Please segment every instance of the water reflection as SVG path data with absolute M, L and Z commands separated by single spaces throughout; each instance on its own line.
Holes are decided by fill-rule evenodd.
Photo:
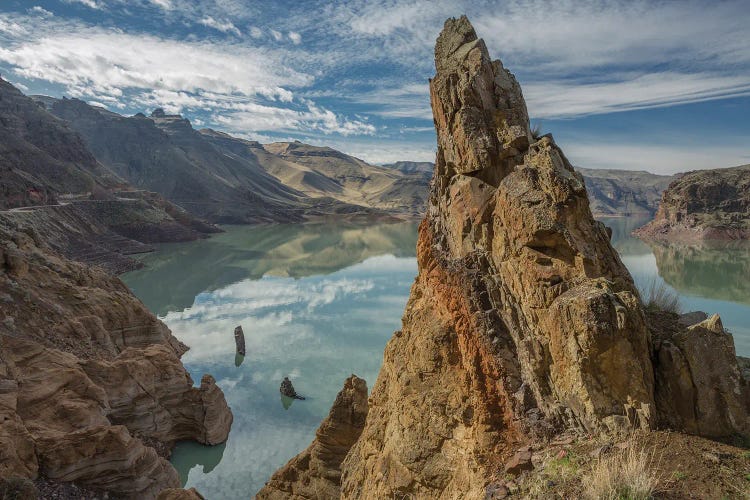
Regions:
M 182 487 L 186 485 L 189 471 L 197 466 L 201 466 L 203 474 L 209 474 L 217 467 L 222 460 L 226 446 L 226 442 L 215 446 L 206 446 L 190 441 L 177 442 L 173 451 L 172 464 L 178 472 L 181 479 Z
M 750 246 L 745 244 L 713 242 L 714 243 L 689 246 L 651 244 L 651 249 L 654 254 L 659 272 L 666 282 L 683 294 L 708 297 L 747 304 L 750 304 Z
M 158 251 L 141 257 L 145 268 L 127 274 L 126 281 L 135 294 L 159 316 L 191 306 L 196 296 L 203 292 L 219 289 L 227 285 L 246 279 L 256 280 L 264 276 L 291 277 L 300 278 L 318 274 L 329 274 L 377 255 L 390 254 L 396 257 L 414 257 L 416 244 L 416 223 L 409 222 L 366 226 L 345 224 L 287 224 L 250 227 L 227 227 L 225 232 L 209 239 L 185 244 L 168 244 L 159 246 Z
M 416 223 L 364 227 L 308 226 L 237 227 L 208 240 L 180 245 L 170 245 L 168 255 L 157 253 L 146 258 L 147 269 L 123 276 L 139 297 L 167 323 L 176 336 L 192 348 L 182 359 L 194 380 L 200 380 L 203 373 L 213 373 L 235 416 L 230 438 L 217 464 L 205 456 L 216 451 L 193 443 L 180 443 L 171 457 L 187 487 L 195 486 L 207 498 L 237 499 L 251 497 L 277 469 L 309 444 L 346 378 L 354 372 L 372 384 L 380 367 L 384 345 L 398 327 L 416 270 Z M 303 403 L 280 399 L 279 383 L 287 375 L 298 393 L 308 398 Z M 238 324 L 243 326 L 246 348 L 246 357 L 238 357 L 233 332 Z
M 728 242 L 710 242 L 694 245 L 646 243 L 630 235 L 632 230 L 648 222 L 648 218 L 604 218 L 600 220 L 613 229 L 612 242 L 640 288 L 644 288 L 653 280 L 661 281 L 680 295 L 681 308 L 686 311 L 701 310 L 710 313 L 718 313 L 722 318 L 724 326 L 733 333 L 738 355 L 750 356 L 750 256 L 750 245 L 746 243 Z
M 295 398 L 294 398 L 280 394 L 281 402 L 284 409 L 284 410 L 288 410 L 291 406 L 292 404 L 295 400 Z

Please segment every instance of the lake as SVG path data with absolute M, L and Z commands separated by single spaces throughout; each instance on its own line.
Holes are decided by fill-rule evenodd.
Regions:
M 175 335 L 192 348 L 182 359 L 195 382 L 206 372 L 214 375 L 235 415 L 228 443 L 213 448 L 186 442 L 176 445 L 171 461 L 188 487 L 195 486 L 206 498 L 245 499 L 257 492 L 273 472 L 308 445 L 346 378 L 353 372 L 373 385 L 381 363 L 383 347 L 399 324 L 416 271 L 417 223 L 367 225 L 323 224 L 226 227 L 226 232 L 198 242 L 165 245 L 142 258 L 146 268 L 121 276 L 136 295 L 170 327 Z M 750 356 L 750 247 L 718 244 L 695 247 L 648 245 L 630 236 L 630 231 L 647 221 L 635 218 L 601 219 L 613 229 L 612 241 L 639 285 L 646 286 L 655 278 L 680 294 L 683 311 L 700 310 L 718 312 L 735 338 L 738 354 Z M 305 401 L 282 401 L 278 388 L 284 376 L 289 376 Z M 244 328 L 247 356 L 236 356 L 233 330 L 238 324 Z

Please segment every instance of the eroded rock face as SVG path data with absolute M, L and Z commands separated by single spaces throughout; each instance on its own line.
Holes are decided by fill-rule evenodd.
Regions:
M 428 214 L 420 229 L 418 248 L 419 273 L 404 317 L 403 329 L 389 342 L 380 376 L 374 388 L 366 428 L 344 463 L 343 496 L 354 497 L 365 491 L 376 497 L 409 494 L 420 496 L 481 496 L 491 464 L 502 463 L 516 444 L 564 425 L 595 431 L 612 427 L 649 426 L 653 404 L 653 379 L 648 331 L 633 282 L 610 244 L 605 227 L 592 219 L 584 184 L 549 135 L 536 141 L 531 137 L 525 103 L 515 77 L 492 59 L 465 17 L 447 21 L 435 47 L 437 75 L 431 82 L 431 98 L 438 138 L 438 152 Z
M 670 241 L 733 240 L 750 239 L 750 164 L 731 168 L 694 171 L 683 175 L 671 183 L 662 195 L 658 210 L 653 221 L 633 233 L 645 240 Z
M 0 351 L 0 445 L 0 470 L 3 476 L 34 478 L 42 472 L 51 481 L 73 481 L 91 489 L 108 491 L 129 498 L 154 498 L 161 489 L 180 486 L 176 470 L 151 447 L 143 442 L 160 441 L 168 445 L 179 439 L 192 439 L 211 445 L 226 440 L 233 418 L 223 395 L 211 376 L 205 376 L 197 389 L 178 358 L 188 349 L 136 299 L 118 279 L 92 268 L 57 257 L 27 234 L 0 227 Z
M 314 440 L 308 448 L 289 462 L 281 469 L 275 473 L 267 484 L 257 495 L 257 499 L 330 499 L 339 497 L 341 464 L 350 448 L 360 436 L 368 411 L 367 386 L 364 380 L 352 375 L 346 380 L 343 388 L 338 394 L 329 414 L 318 429 Z

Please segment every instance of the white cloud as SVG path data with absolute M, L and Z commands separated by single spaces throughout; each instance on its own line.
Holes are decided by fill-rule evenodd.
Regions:
M 621 143 L 596 141 L 576 142 L 562 144 L 566 154 L 573 165 L 588 168 L 604 168 L 634 170 L 644 170 L 659 174 L 671 174 L 693 170 L 729 167 L 750 163 L 750 152 L 743 147 L 714 146 L 702 144 L 687 145 L 681 144 L 674 145 Z
M 217 20 L 210 16 L 207 16 L 199 20 L 199 23 L 205 26 L 215 29 L 224 33 L 232 33 L 238 36 L 241 36 L 241 32 L 232 22 L 228 21 L 221 21 Z
M 251 26 L 253 27 L 250 27 L 250 35 L 254 38 L 260 38 L 264 35 L 261 29 L 255 26 Z
M 301 43 L 301 35 L 298 33 L 293 31 L 288 33 L 288 35 L 290 39 L 293 43 L 297 45 Z
M 283 39 L 283 35 L 281 32 L 272 29 L 270 32 L 271 32 L 271 34 L 276 41 L 280 41 Z
M 32 14 L 34 14 L 39 15 L 43 17 L 53 17 L 54 15 L 53 13 L 47 10 L 40 6 L 35 6 L 28 10 Z
M 212 116 L 214 121 L 230 131 L 239 134 L 246 134 L 254 132 L 272 131 L 281 132 L 317 131 L 326 134 L 336 133 L 344 136 L 357 135 L 373 135 L 377 129 L 373 125 L 360 120 L 348 120 L 327 109 L 315 105 L 310 101 L 305 100 L 305 109 L 296 109 L 282 108 L 253 103 L 245 103 L 233 107 L 238 111 L 226 112 Z
M 429 87 L 427 83 L 417 84 L 412 83 L 396 87 L 379 88 L 375 90 L 354 95 L 350 97 L 351 101 L 374 106 L 368 111 L 375 115 L 392 118 L 415 118 L 427 120 L 432 120 L 432 111 L 430 106 Z
M 98 10 L 103 9 L 103 5 L 95 0 L 63 0 L 67 3 L 73 4 L 78 3 L 90 8 Z
M 526 100 L 530 115 L 539 118 L 549 118 L 572 117 L 658 107 L 695 102 L 750 95 L 750 76 L 720 76 L 712 74 L 685 74 L 673 72 L 664 72 L 636 76 L 631 79 L 598 83 L 579 82 L 575 80 L 559 81 L 531 82 L 523 85 Z

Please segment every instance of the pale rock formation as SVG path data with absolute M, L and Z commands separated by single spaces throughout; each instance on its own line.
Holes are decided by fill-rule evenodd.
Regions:
M 324 500 L 338 497 L 341 472 L 340 468 L 345 455 L 360 436 L 368 411 L 367 386 L 364 380 L 352 375 L 346 380 L 343 388 L 338 394 L 329 414 L 317 430 L 315 439 L 308 448 L 290 461 L 281 469 L 275 473 L 266 485 L 257 495 L 257 499 L 317 499 Z
M 0 421 L 0 472 L 3 477 L 36 478 L 39 473 L 52 481 L 73 481 L 89 489 L 106 491 L 128 498 L 154 498 L 163 488 L 180 486 L 177 471 L 154 449 L 143 442 L 160 441 L 168 446 L 177 439 L 193 439 L 209 445 L 225 441 L 233 418 L 223 395 L 211 376 L 205 376 L 197 389 L 178 358 L 187 350 L 117 279 L 102 271 L 60 258 L 36 242 L 32 236 L 0 226 L 0 288 L 5 295 L 0 304 Z

